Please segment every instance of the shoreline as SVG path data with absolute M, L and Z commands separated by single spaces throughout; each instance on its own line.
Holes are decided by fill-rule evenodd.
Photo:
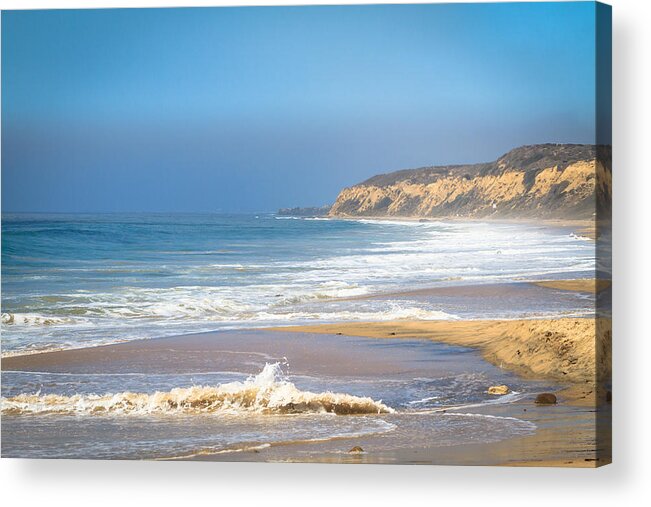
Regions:
M 331 302 L 357 301 L 379 299 L 394 297 L 424 296 L 431 295 L 450 295 L 467 294 L 471 291 L 475 293 L 481 291 L 489 294 L 499 288 L 512 286 L 531 285 L 543 288 L 590 294 L 596 294 L 610 288 L 612 280 L 589 278 L 575 278 L 571 279 L 523 280 L 492 281 L 481 283 L 474 281 L 467 283 L 459 283 L 463 280 L 445 280 L 434 286 L 412 289 L 383 292 L 371 292 L 366 294 L 333 298 Z M 451 284 L 447 282 L 457 282 Z
M 550 319 L 430 321 L 346 322 L 334 324 L 283 326 L 264 329 L 268 331 L 356 336 L 372 338 L 416 338 L 479 349 L 484 359 L 492 364 L 508 369 L 526 378 L 597 384 L 611 375 L 610 356 L 599 353 L 610 350 L 611 333 L 609 319 L 573 318 Z
M 419 464 L 457 466 L 463 465 L 472 466 L 554 467 L 575 468 L 596 468 L 612 462 L 611 437 L 609 430 L 611 414 L 611 405 L 602 405 L 598 408 L 573 404 L 571 399 L 560 398 L 558 404 L 551 406 L 538 406 L 529 397 L 498 408 L 487 406 L 473 408 L 473 414 L 495 417 L 515 418 L 533 423 L 537 427 L 531 435 L 517 436 L 491 442 L 465 443 L 447 446 L 408 446 L 398 449 L 375 450 L 352 453 L 346 450 L 354 446 L 365 449 L 381 442 L 383 436 L 351 437 L 337 438 L 323 442 L 295 442 L 272 444 L 265 448 L 245 448 L 220 453 L 202 452 L 189 456 L 169 457 L 162 460 L 238 462 L 304 463 L 365 464 Z M 455 410 L 448 410 L 451 415 Z
M 569 383 L 596 383 L 611 377 L 610 356 L 599 356 L 596 349 L 609 349 L 611 337 L 610 320 L 605 318 L 596 319 L 567 317 L 554 319 L 442 320 L 412 320 L 324 323 L 227 330 L 154 338 L 148 338 L 82 347 L 10 354 L 1 358 L 2 371 L 11 371 L 11 367 L 33 364 L 49 364 L 48 358 L 69 357 L 99 357 L 104 352 L 142 348 L 155 349 L 160 344 L 170 341 L 186 340 L 192 342 L 204 335 L 256 332 L 349 336 L 379 339 L 421 339 L 453 345 L 478 349 L 484 360 L 529 379 L 543 379 Z
M 507 417 L 523 418 L 535 423 L 537 427 L 533 435 L 512 438 L 497 442 L 458 446 L 453 448 L 415 450 L 406 448 L 399 452 L 399 461 L 408 461 L 434 459 L 435 464 L 468 465 L 478 464 L 470 458 L 478 454 L 488 457 L 483 465 L 530 467 L 572 467 L 594 468 L 612 463 L 611 396 L 609 385 L 611 374 L 611 320 L 603 319 L 560 319 L 505 321 L 461 321 L 451 322 L 429 321 L 327 324 L 311 326 L 292 326 L 269 329 L 275 332 L 291 332 L 361 336 L 379 339 L 394 338 L 411 339 L 416 338 L 475 348 L 481 352 L 483 359 L 501 368 L 505 368 L 524 378 L 553 380 L 558 383 L 555 417 L 550 418 L 542 413 L 540 418 L 531 416 L 532 410 L 539 412 L 532 400 L 515 402 L 505 407 Z M 517 346 L 539 346 L 553 340 L 561 341 L 560 347 L 545 350 L 541 359 L 539 351 L 532 352 L 527 361 Z M 562 290 L 587 290 L 584 283 L 578 287 Z M 580 333 L 565 334 L 578 327 L 583 329 Z M 592 364 L 580 361 L 586 358 L 595 358 Z M 337 462 L 351 463 L 364 461 L 344 460 Z M 569 365 L 569 371 L 562 370 Z
M 482 283 L 470 282 L 439 285 L 414 289 L 390 291 L 386 292 L 373 292 L 356 296 L 332 297 L 327 302 L 358 301 L 395 297 L 423 296 L 432 295 L 452 295 L 463 293 L 482 291 L 487 291 L 488 296 L 499 287 L 505 287 L 512 284 L 518 285 L 525 284 L 538 286 L 542 288 L 593 294 L 606 290 L 611 286 L 610 280 L 596 280 L 592 278 L 581 278 L 577 279 L 493 281 Z M 2 350 L 0 354 L 0 360 L 51 353 L 99 348 L 124 343 L 164 339 L 175 336 L 189 336 L 211 332 L 221 332 L 223 329 L 218 328 L 213 330 L 184 333 L 177 335 L 168 335 L 129 339 L 118 339 L 108 342 L 67 347 L 63 346 L 59 347 L 51 346 L 47 348 L 37 349 Z M 291 328 L 295 325 L 274 325 L 262 327 L 252 322 L 250 327 L 236 328 L 240 330 L 248 330 L 286 328 Z M 518 320 L 523 321 L 549 320 L 558 319 L 563 317 L 543 317 L 537 318 L 518 318 L 512 319 L 502 318 L 498 320 L 510 322 Z M 340 323 L 303 323 L 298 326 L 306 326 L 336 325 Z M 476 322 L 489 319 L 461 319 L 460 322 Z M 355 324 L 355 321 L 341 321 L 340 324 Z M 368 321 L 372 323 L 391 322 L 393 321 Z M 437 321 L 421 321 L 425 322 L 439 322 Z
M 559 280 L 545 280 L 530 282 L 536 285 L 543 287 L 567 291 L 582 292 L 596 294 L 610 288 L 612 283 L 611 280 L 601 279 L 589 278 L 587 279 Z
M 608 319 L 578 318 L 493 320 L 347 322 L 221 331 L 135 340 L 120 343 L 46 352 L 32 352 L 2 357 L 2 371 L 80 371 L 109 372 L 124 369 L 156 373 L 167 368 L 202 372 L 228 368 L 224 350 L 243 351 L 251 355 L 263 345 L 275 357 L 283 357 L 289 350 L 304 354 L 303 347 L 314 349 L 305 362 L 321 374 L 347 375 L 352 367 L 384 372 L 393 367 L 388 363 L 381 366 L 364 359 L 351 362 L 342 356 L 334 338 L 361 337 L 372 339 L 426 340 L 476 349 L 476 357 L 526 379 L 550 381 L 549 390 L 557 395 L 558 403 L 549 407 L 534 404 L 534 391 L 522 399 L 502 404 L 472 407 L 471 411 L 489 417 L 518 418 L 537 425 L 533 434 L 513 437 L 496 442 L 466 443 L 446 447 L 426 446 L 384 447 L 384 436 L 346 437 L 336 441 L 292 443 L 236 452 L 201 453 L 191 456 L 164 459 L 231 461 L 370 463 L 421 463 L 451 465 L 481 465 L 595 467 L 610 462 L 610 437 L 608 432 L 611 406 L 603 380 L 610 377 L 610 332 Z M 591 293 L 606 288 L 593 279 L 522 281 L 552 290 L 567 290 Z M 244 334 L 255 335 L 252 349 L 243 349 L 238 337 Z M 355 445 L 370 451 L 359 454 L 346 452 Z M 449 288 L 425 289 L 449 291 L 459 289 Z M 455 407 L 446 409 L 453 415 Z M 316 347 L 315 338 L 323 345 Z
M 457 222 L 499 223 L 508 224 L 525 224 L 538 226 L 542 225 L 570 229 L 581 235 L 594 241 L 597 236 L 597 223 L 596 219 L 570 219 L 525 217 L 521 218 L 499 217 L 493 218 L 489 216 L 485 217 L 443 216 L 432 217 L 424 216 L 388 216 L 384 215 L 378 216 L 371 215 L 357 216 L 331 215 L 327 215 L 322 218 L 338 220 L 350 220 L 354 221 L 363 220 L 374 220 L 392 222 L 415 222 L 422 223 L 446 221 Z
M 286 446 L 281 443 L 234 452 L 200 452 L 184 457 L 161 457 L 156 459 L 224 461 L 241 461 L 392 464 L 400 463 L 453 465 L 596 467 L 611 462 L 609 427 L 611 404 L 607 403 L 604 389 L 593 383 L 554 377 L 548 388 L 558 396 L 558 403 L 550 406 L 534 404 L 535 388 L 522 398 L 506 403 L 474 405 L 469 411 L 479 416 L 514 418 L 535 423 L 535 431 L 530 435 L 510 437 L 504 440 L 441 446 L 419 446 L 407 445 L 397 448 L 386 445 L 384 435 L 351 436 L 320 442 L 292 442 Z M 353 368 L 356 375 L 366 375 L 395 370 L 396 365 L 379 363 L 365 356 L 353 359 L 338 347 L 337 332 L 327 326 L 348 326 L 349 336 L 369 336 L 368 327 L 364 334 L 350 329 L 350 322 L 333 325 L 323 325 L 304 330 L 294 327 L 235 332 L 229 331 L 144 340 L 64 351 L 13 357 L 2 360 L 2 371 L 31 371 L 116 373 L 122 371 L 148 372 L 155 374 L 167 371 L 193 372 L 230 370 L 229 363 L 232 357 L 245 358 L 262 350 L 274 357 L 299 354 L 312 373 L 330 375 L 349 375 Z M 373 323 L 378 327 L 401 326 L 406 329 L 406 335 L 392 335 L 390 330 L 384 328 L 382 336 L 372 336 L 368 339 L 419 340 L 425 338 L 409 328 L 409 322 Z M 468 344 L 478 338 L 467 332 L 476 322 L 430 322 L 419 322 L 425 326 L 436 324 L 457 326 L 456 335 L 465 337 L 463 347 L 481 348 Z M 442 407 L 440 412 L 463 415 L 469 407 Z M 370 450 L 362 453 L 348 453 L 355 446 Z M 509 325 L 511 321 L 492 321 L 491 326 Z M 472 354 L 479 359 L 490 359 L 485 352 Z M 483 334 L 494 337 L 496 329 L 492 327 Z M 528 377 L 527 372 L 513 367 L 513 372 Z M 433 340 L 451 344 L 457 340 L 438 340 L 439 335 Z M 549 324 L 549 321 L 524 321 L 528 323 Z M 248 336 L 244 343 L 241 338 L 243 333 Z
M 260 446 L 236 452 L 224 451 L 211 452 L 199 450 L 190 456 L 162 457 L 156 459 L 227 461 L 370 463 L 397 463 L 459 465 L 571 466 L 594 467 L 611 461 L 607 440 L 597 438 L 598 419 L 609 421 L 610 404 L 585 396 L 594 389 L 592 384 L 569 383 L 564 379 L 543 384 L 558 396 L 558 404 L 546 406 L 534 403 L 538 383 L 531 384 L 525 395 L 505 403 L 441 407 L 437 413 L 464 416 L 469 411 L 473 417 L 515 418 L 533 423 L 536 427 L 532 434 L 493 441 L 437 446 L 438 442 L 432 440 L 432 445 L 409 445 L 394 447 L 389 444 L 392 434 L 375 434 L 328 439 L 322 442 L 305 441 L 272 443 L 269 447 Z M 352 357 L 340 343 L 350 344 L 349 337 L 325 333 L 305 333 L 258 330 L 189 335 L 19 357 L 3 362 L 3 370 L 44 372 L 89 372 L 104 374 L 134 371 L 155 374 L 178 372 L 232 371 L 231 363 L 234 359 L 240 364 L 261 351 L 277 359 L 289 354 L 293 375 L 351 375 L 373 377 L 383 372 L 393 374 L 402 371 L 398 358 L 406 349 L 399 347 L 382 361 L 358 352 Z M 473 361 L 483 361 L 481 355 L 477 352 L 465 357 Z M 355 445 L 366 450 L 362 453 L 348 453 Z M 388 336 L 397 344 L 402 341 L 400 336 Z

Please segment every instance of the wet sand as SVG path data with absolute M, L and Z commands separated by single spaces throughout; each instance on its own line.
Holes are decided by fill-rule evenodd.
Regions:
M 508 303 L 510 298 L 536 298 L 538 302 L 544 299 L 554 298 L 558 299 L 557 295 L 547 291 L 533 292 L 535 288 L 557 290 L 593 294 L 605 291 L 611 286 L 611 280 L 596 280 L 592 278 L 574 279 L 504 282 L 483 284 L 449 285 L 391 292 L 384 292 L 337 298 L 330 300 L 335 302 L 372 300 L 381 299 L 426 298 L 434 296 L 448 298 L 455 297 L 491 300 L 498 298 Z
M 554 280 L 531 282 L 537 285 L 543 287 L 569 291 L 583 292 L 595 294 L 603 291 L 607 289 L 611 286 L 611 280 L 593 279 L 559 280 Z
M 493 321 L 417 321 L 346 323 L 274 328 L 275 332 L 288 332 L 337 334 L 382 338 L 418 338 L 480 349 L 487 361 L 529 378 L 545 378 L 557 380 L 564 387 L 556 392 L 559 404 L 548 407 L 536 406 L 531 399 L 507 405 L 500 414 L 529 420 L 539 426 L 534 435 L 495 443 L 465 445 L 440 449 L 404 449 L 396 453 L 382 456 L 380 462 L 415 462 L 445 464 L 477 464 L 476 455 L 483 456 L 483 464 L 518 466 L 597 467 L 611 462 L 611 402 L 608 388 L 611 376 L 611 319 L 568 319 Z M 609 283 L 601 284 L 591 280 L 563 280 L 539 283 L 543 287 L 592 293 L 608 288 Z M 341 463 L 368 462 L 364 454 L 336 458 Z M 277 460 L 292 460 L 278 453 Z M 439 289 L 455 291 L 464 289 L 455 287 Z M 496 414 L 489 406 L 488 413 Z
M 319 365 L 323 372 L 335 374 L 350 371 L 348 366 L 343 370 L 340 364 L 351 362 L 328 340 L 321 340 L 319 350 L 305 344 L 304 337 L 286 338 L 297 333 L 305 335 L 339 335 L 375 338 L 425 339 L 458 346 L 479 348 L 486 361 L 529 378 L 544 378 L 567 382 L 593 382 L 610 378 L 610 320 L 566 318 L 541 320 L 352 322 L 267 328 L 273 335 L 250 332 L 244 346 L 239 338 L 241 333 L 219 333 L 220 340 L 212 340 L 213 333 L 135 341 L 111 345 L 6 357 L 2 359 L 2 370 L 8 370 L 68 372 L 72 369 L 92 373 L 118 371 L 131 368 L 146 372 L 197 371 L 228 369 L 232 355 L 249 355 L 252 361 L 264 354 L 270 361 L 292 356 L 299 358 L 301 363 Z M 376 373 L 380 367 L 391 369 L 391 364 L 374 365 L 371 358 L 360 358 L 353 371 Z M 277 338 L 279 332 L 285 335 L 284 339 Z
M 476 443 L 439 447 L 432 445 L 407 446 L 381 450 L 382 446 L 386 446 L 385 437 L 367 437 L 323 443 L 299 443 L 289 446 L 272 446 L 263 450 L 254 450 L 233 454 L 214 455 L 209 454 L 193 456 L 190 460 L 203 461 L 237 461 L 300 462 L 349 464 L 420 464 L 482 466 L 530 466 L 595 468 L 610 463 L 612 454 L 610 429 L 611 405 L 605 402 L 597 406 L 578 406 L 573 403 L 574 399 L 559 394 L 559 404 L 547 406 L 536 405 L 532 396 L 517 402 L 494 407 L 473 408 L 472 412 L 501 417 L 514 417 L 532 422 L 538 426 L 534 434 L 490 443 Z M 349 452 L 355 445 L 364 451 L 360 453 Z
M 512 424 L 522 426 L 522 421 L 476 419 L 473 414 L 467 422 L 435 408 L 445 406 L 451 411 L 465 409 L 470 398 L 470 407 L 497 399 L 484 394 L 492 383 L 506 383 L 516 390 L 534 395 L 542 389 L 557 389 L 556 384 L 519 381 L 516 377 L 484 362 L 475 350 L 420 340 L 379 340 L 355 337 L 259 331 L 225 331 L 18 357 L 3 360 L 3 379 L 22 380 L 16 387 L 4 386 L 3 397 L 22 393 L 27 385 L 34 391 L 49 383 L 53 375 L 66 375 L 66 381 L 99 382 L 89 393 L 119 393 L 126 390 L 130 400 L 143 390 L 126 386 L 144 376 L 156 383 L 161 375 L 171 375 L 171 387 L 195 385 L 193 378 L 202 384 L 211 372 L 222 371 L 255 374 L 268 362 L 285 360 L 292 379 L 312 392 L 350 393 L 385 401 L 398 411 L 362 417 L 317 415 L 312 418 L 313 430 L 296 439 L 290 427 L 306 419 L 302 415 L 295 421 L 271 415 L 262 427 L 273 428 L 278 436 L 270 445 L 261 445 L 257 437 L 221 449 L 212 443 L 234 419 L 196 415 L 192 421 L 182 414 L 169 417 L 150 415 L 145 418 L 125 415 L 105 418 L 100 415 L 21 415 L 13 412 L 3 414 L 3 455 L 52 457 L 91 457 L 118 438 L 128 442 L 137 439 L 151 440 L 147 432 L 155 431 L 157 438 L 185 439 L 198 436 L 196 445 L 178 453 L 163 447 L 160 453 L 130 451 L 117 457 L 132 459 L 193 459 L 226 460 L 247 456 L 260 461 L 282 460 L 327 462 L 349 457 L 348 450 L 356 445 L 364 445 L 366 462 L 422 462 L 421 457 L 414 454 L 428 445 L 439 448 L 484 439 L 486 431 L 497 440 L 513 436 Z M 370 416 L 381 429 L 395 424 L 397 431 L 370 431 L 311 441 L 333 426 L 368 428 Z M 418 405 L 403 405 L 406 401 L 419 399 L 438 394 L 443 400 L 424 410 Z M 235 419 L 245 426 L 244 436 L 254 432 L 261 416 L 251 413 L 250 418 Z M 474 456 L 475 464 L 485 464 L 484 455 Z M 429 463 L 435 463 L 435 449 Z M 34 436 L 25 440 L 25 431 Z M 36 378 L 28 372 L 38 372 Z
M 270 328 L 274 331 L 360 336 L 376 338 L 420 338 L 455 345 L 479 348 L 484 358 L 491 363 L 531 378 L 548 378 L 570 382 L 595 382 L 599 379 L 610 379 L 611 358 L 610 353 L 611 340 L 610 321 L 603 319 L 564 318 L 560 319 L 521 320 L 427 321 L 359 322 Z
M 134 341 L 110 345 L 6 357 L 1 361 L 2 371 L 23 371 L 64 373 L 105 374 L 132 372 L 155 374 L 196 373 L 215 371 L 230 371 L 247 365 L 251 373 L 256 373 L 268 362 L 289 362 L 293 374 L 345 375 L 372 376 L 382 372 L 389 374 L 400 370 L 400 366 L 382 355 L 369 353 L 368 349 L 355 347 L 353 343 L 346 347 L 326 336 L 291 333 L 278 334 L 255 330 L 206 333 Z
M 293 374 L 354 375 L 358 377 L 399 374 L 404 367 L 404 360 L 417 361 L 423 352 L 398 345 L 391 349 L 396 360 L 387 360 L 386 350 L 375 354 L 364 339 L 339 335 L 330 328 L 345 329 L 352 335 L 361 334 L 375 338 L 389 338 L 388 342 L 409 344 L 408 335 L 418 343 L 433 325 L 451 324 L 447 335 L 466 335 L 465 344 L 471 343 L 483 323 L 473 322 L 430 322 L 414 323 L 387 323 L 316 326 L 269 331 L 249 331 L 210 333 L 132 342 L 82 349 L 3 358 L 2 371 L 91 372 L 97 374 L 133 371 L 155 373 L 212 371 L 250 363 L 253 372 L 266 361 L 289 360 Z M 491 443 L 470 443 L 443 446 L 412 438 L 400 419 L 396 422 L 402 432 L 362 437 L 349 437 L 319 442 L 285 442 L 262 448 L 230 453 L 197 453 L 184 459 L 218 461 L 318 462 L 345 463 L 395 463 L 466 465 L 576 466 L 592 467 L 609 462 L 610 452 L 605 434 L 610 418 L 610 404 L 593 397 L 593 383 L 571 383 L 555 381 L 552 388 L 558 395 L 559 403 L 549 407 L 534 404 L 535 392 L 513 403 L 472 407 L 461 411 L 532 421 L 538 428 L 534 434 Z M 465 354 L 444 365 L 446 369 L 476 368 L 474 356 Z M 483 332 L 485 340 L 508 322 L 497 322 Z M 603 427 L 599 440 L 606 448 L 598 449 L 594 433 Z M 348 453 L 355 446 L 361 447 L 365 452 Z M 453 418 L 455 408 L 446 409 Z M 401 334 L 391 335 L 398 329 L 402 329 Z
M 535 405 L 533 394 L 511 403 L 473 408 L 472 412 L 533 422 L 538 427 L 534 434 L 491 443 L 470 443 L 446 446 L 397 439 L 395 434 L 336 439 L 325 442 L 294 442 L 231 453 L 198 453 L 187 459 L 217 461 L 271 461 L 354 463 L 409 463 L 438 464 L 594 467 L 610 462 L 610 401 L 606 401 L 607 382 L 610 377 L 610 321 L 606 319 L 561 318 L 557 319 L 519 320 L 350 322 L 200 334 L 136 341 L 89 348 L 3 357 L 2 371 L 62 372 L 104 374 L 130 371 L 155 374 L 181 372 L 186 373 L 225 370 L 249 363 L 253 372 L 266 362 L 289 361 L 293 374 L 371 377 L 400 373 L 407 348 L 397 347 L 395 359 L 388 360 L 386 354 L 373 354 L 373 348 L 356 346 L 357 337 L 399 342 L 424 340 L 477 350 L 483 359 L 503 370 L 531 379 L 546 379 L 558 398 L 558 404 L 550 406 Z M 495 296 L 494 291 L 515 289 L 499 285 L 442 287 L 402 293 Z M 590 279 L 534 282 L 542 288 L 593 293 L 606 287 Z M 463 368 L 477 360 L 471 356 L 455 356 L 454 364 L 445 366 L 454 369 Z M 365 450 L 360 453 L 346 452 L 356 446 Z M 523 288 L 531 283 L 514 284 Z

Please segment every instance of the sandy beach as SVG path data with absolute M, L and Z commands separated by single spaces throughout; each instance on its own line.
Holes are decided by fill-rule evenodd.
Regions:
M 481 443 L 462 441 L 457 445 L 449 445 L 423 434 L 420 425 L 410 430 L 415 420 L 418 425 L 424 416 L 387 415 L 386 420 L 402 429 L 398 433 L 336 438 L 317 441 L 302 439 L 278 442 L 267 446 L 238 447 L 232 452 L 200 450 L 167 458 L 196 460 L 279 461 L 357 463 L 427 463 L 434 464 L 582 466 L 591 467 L 608 462 L 609 450 L 597 448 L 594 436 L 600 421 L 608 421 L 610 405 L 600 400 L 587 402 L 593 383 L 570 383 L 559 380 L 529 384 L 528 394 L 509 403 L 474 405 L 470 408 L 441 407 L 430 414 L 432 418 L 486 417 L 513 419 L 535 424 L 535 432 L 522 436 Z M 417 328 L 414 323 L 395 322 L 370 325 L 365 334 L 374 338 L 346 337 L 332 327 L 321 326 L 253 331 L 242 333 L 213 333 L 140 341 L 91 348 L 3 358 L 2 371 L 41 372 L 116 375 L 135 372 L 151 375 L 200 373 L 211 369 L 233 369 L 263 353 L 266 361 L 285 358 L 291 364 L 293 375 L 333 375 L 345 377 L 353 372 L 357 378 L 391 377 L 402 372 L 407 361 L 419 362 L 428 357 L 424 350 L 411 350 L 418 343 L 431 343 L 438 358 L 449 346 L 421 339 L 428 327 Z M 463 354 L 453 361 L 456 368 L 483 369 L 481 356 L 464 346 L 474 342 L 462 337 L 479 329 L 482 323 L 451 323 L 447 336 L 457 335 L 464 347 L 449 349 Z M 540 389 L 556 391 L 560 403 L 550 406 L 541 406 L 533 402 Z M 485 383 L 507 382 L 513 386 L 517 377 L 495 377 L 502 368 L 494 368 Z M 495 322 L 484 333 L 484 340 L 496 335 L 499 325 Z M 339 326 L 351 335 L 362 334 L 363 327 Z M 402 326 L 401 337 L 392 336 L 388 326 L 397 329 Z M 5 416 L 6 431 L 11 432 L 11 419 Z M 389 349 L 375 349 L 384 342 L 392 343 Z M 365 451 L 360 453 L 348 453 L 356 445 Z M 426 367 L 430 375 L 436 375 L 436 367 Z
M 463 6 L 447 5 L 130 10 L 3 11 L 3 85 L 9 106 L 3 118 L 3 172 L 0 378 L 1 458 L 23 459 L 302 462 L 306 463 L 596 467 L 609 463 L 612 392 L 612 161 L 609 72 L 610 12 L 593 5 Z
M 497 444 L 456 449 L 452 452 L 437 452 L 437 463 L 470 464 L 475 453 L 482 453 L 496 460 L 494 464 L 506 464 L 516 466 L 552 466 L 593 467 L 610 462 L 610 399 L 612 321 L 606 318 L 592 319 L 561 318 L 557 319 L 486 320 L 466 321 L 408 321 L 324 324 L 312 326 L 289 326 L 271 329 L 276 332 L 287 332 L 361 336 L 379 339 L 422 339 L 479 349 L 484 360 L 528 378 L 553 379 L 559 383 L 557 413 L 553 418 L 532 411 L 531 404 L 520 402 L 511 406 L 512 413 L 521 417 L 523 410 L 539 427 L 534 435 Z M 531 282 L 538 287 L 595 294 L 610 288 L 610 280 L 574 279 Z M 463 286 L 431 290 L 452 293 L 464 292 Z M 590 416 L 581 411 L 588 408 Z M 552 427 L 546 427 L 551 421 L 555 421 Z M 597 441 L 600 447 L 597 453 Z
M 609 281 L 590 279 L 595 243 L 575 235 L 577 224 L 534 225 L 505 220 L 496 225 L 468 219 L 446 224 L 332 220 L 278 220 L 270 216 L 264 230 L 282 232 L 274 242 L 278 260 L 187 264 L 185 248 L 171 267 L 166 243 L 159 246 L 161 264 L 151 265 L 151 284 L 170 275 L 184 281 L 153 290 L 144 287 L 124 292 L 119 284 L 110 292 L 25 299 L 26 309 L 35 301 L 61 313 L 57 318 L 27 311 L 3 314 L 3 325 L 12 332 L 9 350 L 3 350 L 3 456 L 14 457 L 353 463 L 383 463 L 497 465 L 597 466 L 610 462 L 610 360 Z M 355 230 L 362 232 L 363 253 L 322 259 L 324 229 L 348 246 L 360 247 Z M 303 256 L 304 230 L 315 237 L 309 260 L 288 262 L 285 230 L 301 230 L 295 251 Z M 228 288 L 193 285 L 207 276 L 229 281 Z M 93 285 L 97 276 L 115 277 L 99 263 L 87 275 Z M 54 269 L 52 294 L 70 279 Z M 241 218 L 245 230 L 259 231 L 258 217 Z M 557 404 L 536 404 L 538 394 L 555 393 Z M 142 266 L 117 271 L 140 280 Z M 604 318 L 593 320 L 600 299 L 605 305 Z M 247 248 L 259 249 L 258 232 L 253 233 Z M 534 264 L 517 262 L 521 255 L 537 256 Z M 195 242 L 205 241 L 198 227 Z
M 487 361 L 525 376 L 550 378 L 574 382 L 592 382 L 610 377 L 611 358 L 609 353 L 611 342 L 610 322 L 604 319 L 597 322 L 591 319 L 543 319 L 537 320 L 485 321 L 407 321 L 385 322 L 360 322 L 272 328 L 276 332 L 292 332 L 358 336 L 377 338 L 421 338 L 456 345 L 479 348 Z
M 442 464 L 593 467 L 610 462 L 610 321 L 606 319 L 561 318 L 505 320 L 350 322 L 304 326 L 288 326 L 236 332 L 205 333 L 35 354 L 18 355 L 2 358 L 2 371 L 29 373 L 121 375 L 131 372 L 152 375 L 199 375 L 207 371 L 227 371 L 271 361 L 286 361 L 297 376 L 368 379 L 398 375 L 431 357 L 444 363 L 433 362 L 419 375 L 437 375 L 438 368 L 480 372 L 490 364 L 483 390 L 491 384 L 507 383 L 526 393 L 506 403 L 441 405 L 429 412 L 434 419 L 444 417 L 443 424 L 460 417 L 484 417 L 518 421 L 535 425 L 535 432 L 476 443 L 461 438 L 458 444 L 443 444 L 414 423 L 424 417 L 401 412 L 385 414 L 386 422 L 402 429 L 395 432 L 323 439 L 300 438 L 261 445 L 241 446 L 219 451 L 208 448 L 166 457 L 166 459 L 363 463 L 419 463 Z M 565 280 L 539 283 L 550 290 L 578 290 L 590 293 L 599 285 L 589 280 Z M 535 403 L 536 392 L 555 392 L 558 403 L 548 406 Z M 432 353 L 418 347 L 432 345 Z M 358 446 L 363 452 L 347 452 Z
M 578 279 L 576 280 L 549 280 L 532 282 L 536 285 L 543 287 L 553 288 L 562 290 L 582 292 L 586 292 L 594 294 L 601 292 L 607 289 L 611 286 L 611 280 L 593 279 Z

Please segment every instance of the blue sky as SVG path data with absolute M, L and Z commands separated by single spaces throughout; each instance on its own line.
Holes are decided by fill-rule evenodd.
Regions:
M 23 11 L 2 12 L 2 211 L 267 211 L 283 206 L 316 205 L 332 202 L 340 189 L 378 173 L 423 165 L 490 161 L 517 145 L 547 142 L 594 143 L 595 121 L 595 4 L 589 3 L 535 3 L 255 8 Z

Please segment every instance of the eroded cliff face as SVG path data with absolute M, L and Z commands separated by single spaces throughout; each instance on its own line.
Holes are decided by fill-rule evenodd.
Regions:
M 360 184 L 344 189 L 339 195 L 330 212 L 330 216 L 398 216 L 433 217 L 453 216 L 472 217 L 532 217 L 585 219 L 594 216 L 597 205 L 609 207 L 611 191 L 610 151 L 602 152 L 589 145 L 537 145 L 519 148 L 508 153 L 493 163 L 462 166 L 434 167 L 400 171 L 374 177 Z

